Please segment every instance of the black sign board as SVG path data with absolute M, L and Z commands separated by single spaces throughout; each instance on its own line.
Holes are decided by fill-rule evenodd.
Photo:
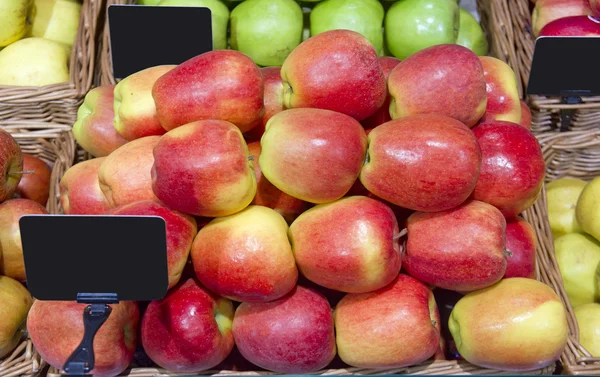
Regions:
M 28 287 L 34 297 L 41 300 L 79 300 L 81 294 L 116 294 L 115 299 L 122 301 L 149 301 L 163 298 L 167 292 L 168 282 L 166 240 L 166 227 L 164 219 L 154 216 L 90 216 L 68 215 L 26 215 L 19 220 Z
M 110 5 L 108 11 L 108 18 L 110 34 L 110 44 L 112 57 L 114 78 L 121 79 L 147 68 L 160 65 L 175 65 L 213 49 L 211 13 L 210 9 L 205 7 L 126 5 Z

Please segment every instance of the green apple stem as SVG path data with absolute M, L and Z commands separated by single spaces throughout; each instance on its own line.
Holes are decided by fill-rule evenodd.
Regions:
M 26 170 L 22 171 L 9 171 L 8 174 L 9 175 L 28 174 L 33 174 L 36 172 L 33 170 Z
M 404 228 L 400 233 L 394 236 L 393 239 L 396 240 L 400 239 L 401 238 L 407 234 L 407 228 Z
M 505 250 L 504 253 L 505 256 L 508 257 L 512 257 L 513 255 L 513 253 L 507 250 Z

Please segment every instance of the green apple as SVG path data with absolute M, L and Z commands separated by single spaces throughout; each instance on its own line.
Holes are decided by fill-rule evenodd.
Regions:
M 0 47 L 8 46 L 10 44 L 24 37 L 29 31 L 31 23 L 31 18 L 36 9 L 32 0 L 0 0 Z
M 459 8 L 455 0 L 399 0 L 392 5 L 388 11 L 385 18 L 386 43 L 389 50 L 394 56 L 400 59 L 404 59 L 416 52 L 431 46 L 441 44 L 453 44 L 457 41 L 459 26 Z
M 232 48 L 241 52 L 253 59 L 256 64 L 263 66 L 281 66 L 293 49 L 301 43 L 303 34 L 303 10 L 294 0 L 246 0 L 235 7 L 231 14 L 231 44 Z
M 310 28 L 312 36 L 331 30 L 338 29 L 348 29 L 359 33 L 366 37 L 375 47 L 379 55 L 383 55 L 383 31 L 384 9 L 381 3 L 377 0 L 327 0 L 317 4 L 310 14 Z
M 579 197 L 576 208 L 576 217 L 578 222 L 583 230 L 583 231 L 600 240 L 600 216 L 597 215 L 600 211 L 600 177 L 596 177 L 585 186 Z
M 594 357 L 600 357 L 600 304 L 596 303 L 591 303 L 575 308 L 574 313 L 578 323 L 580 339 L 579 340 L 580 344 Z
M 187 6 L 206 7 L 211 10 L 212 16 L 213 49 L 218 50 L 227 49 L 227 30 L 229 18 L 229 10 L 225 4 L 218 0 L 162 0 L 156 5 L 163 6 Z
M 552 181 L 546 185 L 548 214 L 550 226 L 552 231 L 553 237 L 556 238 L 569 233 L 582 233 L 583 231 L 576 218 L 576 208 L 579 197 L 581 193 L 587 184 L 585 181 L 575 178 L 565 177 Z
M 31 31 L 31 36 L 44 38 L 63 43 L 71 47 L 75 42 L 80 22 L 80 17 L 82 6 L 81 2 L 77 0 L 35 0 L 35 4 L 36 10 Z
M 158 5 L 158 3 L 162 0 L 137 0 L 136 3 L 136 4 L 141 5 Z
M 572 233 L 557 238 L 554 242 L 556 260 L 559 266 L 563 279 L 565 290 L 572 306 L 576 307 L 584 304 L 591 303 L 600 298 L 595 279 L 595 275 L 597 267 L 600 263 L 600 244 L 593 238 L 587 235 Z
M 42 38 L 32 38 L 23 39 L 13 43 L 0 51 L 0 85 L 27 86 L 41 86 L 65 82 L 69 81 L 69 68 L 68 68 L 70 49 L 65 45 L 57 42 Z
M 459 11 L 460 17 L 458 36 L 456 42 L 458 44 L 468 48 L 478 55 L 483 56 L 487 55 L 488 51 L 488 42 L 479 23 L 473 15 L 461 7 Z

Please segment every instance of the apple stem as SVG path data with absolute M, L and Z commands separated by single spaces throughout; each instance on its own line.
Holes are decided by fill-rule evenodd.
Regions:
M 510 257 L 514 256 L 513 255 L 513 253 L 508 250 L 505 250 L 504 252 L 505 256 Z
M 33 170 L 26 170 L 22 171 L 9 171 L 8 173 L 9 175 L 24 174 L 33 174 L 36 172 Z
M 393 239 L 395 240 L 399 239 L 407 234 L 407 228 L 404 228 L 400 233 L 394 236 Z
M 248 158 L 249 161 L 254 161 L 255 159 L 256 158 L 252 155 L 249 155 Z

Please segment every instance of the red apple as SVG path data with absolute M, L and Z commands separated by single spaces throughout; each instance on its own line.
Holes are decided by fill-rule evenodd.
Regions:
M 440 347 L 440 318 L 432 291 L 424 284 L 405 274 L 400 274 L 391 284 L 374 292 L 358 294 L 347 294 L 337 305 L 334 312 L 338 353 L 343 361 L 351 366 L 365 368 L 400 368 L 420 363 L 432 357 Z
M 367 138 L 361 124 L 347 115 L 323 109 L 290 109 L 274 115 L 267 124 L 266 131 L 261 140 L 262 151 L 259 162 L 262 173 L 272 184 L 287 194 L 299 199 L 313 203 L 324 203 L 336 200 L 344 196 L 350 189 L 358 176 L 363 163 L 367 146 Z
M 78 144 L 87 152 L 96 157 L 103 157 L 108 155 L 121 146 L 127 143 L 127 140 L 117 133 L 114 126 L 114 91 L 115 85 L 105 85 L 91 89 L 86 96 L 83 104 L 79 107 L 77 115 L 77 120 L 73 126 L 73 135 Z
M 264 86 L 264 106 L 265 110 L 260 124 L 245 134 L 245 138 L 249 141 L 259 141 L 263 134 L 264 133 L 266 124 L 273 115 L 286 109 L 283 103 L 284 90 L 283 83 L 281 76 L 281 71 L 280 67 L 264 67 L 260 69 L 263 76 Z
M 388 77 L 388 88 L 391 96 L 390 115 L 393 120 L 411 115 L 424 114 L 434 114 L 445 115 L 460 121 L 469 127 L 473 127 L 485 112 L 487 100 L 486 85 L 483 68 L 476 54 L 467 48 L 459 45 L 437 45 L 422 50 L 410 56 L 395 67 Z
M 84 333 L 83 312 L 87 304 L 79 304 L 74 301 L 42 301 L 38 300 L 33 303 L 28 316 L 27 327 L 34 346 L 44 360 L 57 369 L 62 369 L 68 358 L 81 342 Z M 139 310 L 136 302 L 123 301 L 118 304 L 111 304 L 112 312 L 106 321 L 100 328 L 94 337 L 93 348 L 95 359 L 95 367 L 90 373 L 97 377 L 111 377 L 116 376 L 125 370 L 133 359 L 137 343 L 137 331 L 139 320 Z
M 496 120 L 518 123 L 521 121 L 521 104 L 518 89 L 518 85 L 515 73 L 509 65 L 499 59 L 487 56 L 481 56 L 480 59 L 483 67 L 486 82 L 487 98 L 486 111 L 479 124 Z
M 418 212 L 410 216 L 407 222 L 408 237 L 403 262 L 404 269 L 411 275 L 423 282 L 440 288 L 462 292 L 472 291 L 488 287 L 501 279 L 506 271 L 505 239 L 506 220 L 498 209 L 486 203 L 478 201 L 469 201 L 458 207 L 447 211 L 432 213 Z
M 184 373 L 194 373 L 215 367 L 229 355 L 234 345 L 233 335 L 231 331 L 234 309 L 231 301 L 212 295 L 202 287 L 194 279 L 189 279 L 169 292 L 164 299 L 150 303 L 143 316 L 141 326 L 141 341 L 145 351 L 152 360 L 161 367 L 173 372 Z
M 163 127 L 168 131 L 185 124 L 196 121 L 209 119 L 229 121 L 237 126 L 243 133 L 259 125 L 264 114 L 263 97 L 263 80 L 260 70 L 249 57 L 239 52 L 231 50 L 219 50 L 205 53 L 190 59 L 160 77 L 153 86 L 152 93 L 155 103 L 158 117 Z
M 0 171 L 4 172 L 0 176 L 0 203 L 12 197 L 16 190 L 22 176 L 23 164 L 23 155 L 19 145 L 13 137 L 7 132 L 1 129 L 0 130 Z
M 298 267 L 303 275 L 310 280 L 327 288 L 345 292 L 356 293 L 370 292 L 381 288 L 392 282 L 399 273 L 401 264 L 400 248 L 396 237 L 399 233 L 398 225 L 392 210 L 380 201 L 362 196 L 356 196 L 341 199 L 332 203 L 318 205 L 301 214 L 290 227 L 289 234 Z
M 233 333 L 237 347 L 245 359 L 262 368 L 280 373 L 295 374 L 307 373 L 317 371 L 328 365 L 333 359 L 336 353 L 336 345 L 334 331 L 334 323 L 331 308 L 325 298 L 320 294 L 312 290 L 298 286 L 288 295 L 275 301 L 263 303 L 242 303 L 236 310 L 233 322 Z
M 46 208 L 40 204 L 32 200 L 26 199 L 12 199 L 0 204 L 0 275 L 8 276 L 23 283 L 26 279 L 25 266 L 23 256 L 23 251 L 21 241 L 21 235 L 19 221 L 22 216 L 34 214 L 48 214 Z
M 106 160 L 106 156 L 80 162 L 74 165 L 65 172 L 60 182 L 60 202 L 65 214 L 71 215 L 78 214 L 88 214 L 86 215 L 103 214 L 112 207 L 101 189 L 98 177 L 98 171 L 102 163 Z
M 591 9 L 592 15 L 595 17 L 600 17 L 600 1 L 596 0 L 589 0 L 589 4 Z
M 151 173 L 154 160 L 153 151 L 161 138 L 160 136 L 147 136 L 127 143 L 110 154 L 99 167 L 98 174 L 100 186 L 111 207 L 115 207 L 121 205 L 144 200 L 157 200 L 152 188 L 152 177 Z
M 386 86 L 384 74 L 375 49 L 368 39 L 356 32 L 348 30 L 331 30 L 312 37 L 303 42 L 292 51 L 282 65 L 281 74 L 284 84 L 284 103 L 287 108 L 316 108 L 330 110 L 348 115 L 360 121 L 372 115 L 383 105 L 386 95 Z
M 520 100 L 521 106 L 521 120 L 519 124 L 528 130 L 532 129 L 531 128 L 532 122 L 532 115 L 531 111 L 529 107 L 524 100 Z
M 536 3 L 532 13 L 532 27 L 534 36 L 538 37 L 544 26 L 553 21 L 558 19 L 572 16 L 591 15 L 592 11 L 590 7 L 590 0 L 538 0 Z
M 506 229 L 507 268 L 503 278 L 519 277 L 536 279 L 536 247 L 537 243 L 534 229 L 527 221 L 516 216 L 515 218 L 507 222 Z
M 540 32 L 540 36 L 600 36 L 600 21 L 592 16 L 582 15 L 580 16 L 574 16 L 557 19 L 545 25 Z
M 360 173 L 360 180 L 369 191 L 381 198 L 401 207 L 419 211 L 434 212 L 454 208 L 466 200 L 471 194 L 478 180 L 481 163 L 481 152 L 472 131 L 459 121 L 442 115 L 426 114 L 409 116 L 391 121 L 376 128 L 369 134 L 369 143 L 368 158 Z
M 182 272 L 188 259 L 189 253 L 194 239 L 197 233 L 197 225 L 195 219 L 191 216 L 177 212 L 168 208 L 163 205 L 153 201 L 139 201 L 114 208 L 106 213 L 108 215 L 151 216 L 158 216 L 164 219 L 166 224 L 167 252 L 169 284 L 170 289 L 179 282 Z
M 21 198 L 33 200 L 44 206 L 46 206 L 49 197 L 52 171 L 46 162 L 35 156 L 24 154 L 23 157 L 23 171 L 26 172 L 22 177 L 18 185 L 15 193 Z
M 262 150 L 259 141 L 248 143 L 248 149 L 251 156 L 253 156 L 253 164 L 257 182 L 257 190 L 254 198 L 251 204 L 268 207 L 273 209 L 283 216 L 288 223 L 292 222 L 302 213 L 308 208 L 309 203 L 293 197 L 281 191 L 267 180 L 262 174 L 258 161 Z
M 288 239 L 288 226 L 283 217 L 270 208 L 259 206 L 251 206 L 234 215 L 213 220 L 199 231 L 192 247 L 191 256 L 196 275 L 203 285 L 218 295 L 238 301 L 247 302 L 265 302 L 281 298 L 293 289 L 297 282 L 298 274 L 291 246 Z
M 365 128 L 368 136 L 369 131 L 374 128 L 391 120 L 390 111 L 390 103 L 391 99 L 389 94 L 386 90 L 386 98 L 383 105 L 377 110 L 377 112 L 361 122 L 361 123 Z M 386 82 L 392 69 L 396 67 L 401 61 L 401 60 L 393 57 L 383 56 L 379 57 L 379 61 L 384 73 L 385 78 Z
M 231 122 L 216 120 L 205 120 L 191 123 L 170 131 L 161 138 L 154 149 L 154 164 L 152 168 L 152 187 L 156 195 L 164 204 L 178 211 L 198 216 L 213 217 L 230 215 L 242 210 L 250 204 L 256 192 L 256 181 L 246 144 L 239 129 Z
M 545 163 L 540 146 L 534 135 L 529 131 L 517 124 L 499 121 L 494 121 L 479 125 L 473 131 L 479 143 L 482 153 L 482 163 L 480 176 L 472 196 L 473 199 L 486 202 L 495 206 L 508 218 L 515 216 L 531 206 L 538 198 L 544 181 L 545 169 Z

